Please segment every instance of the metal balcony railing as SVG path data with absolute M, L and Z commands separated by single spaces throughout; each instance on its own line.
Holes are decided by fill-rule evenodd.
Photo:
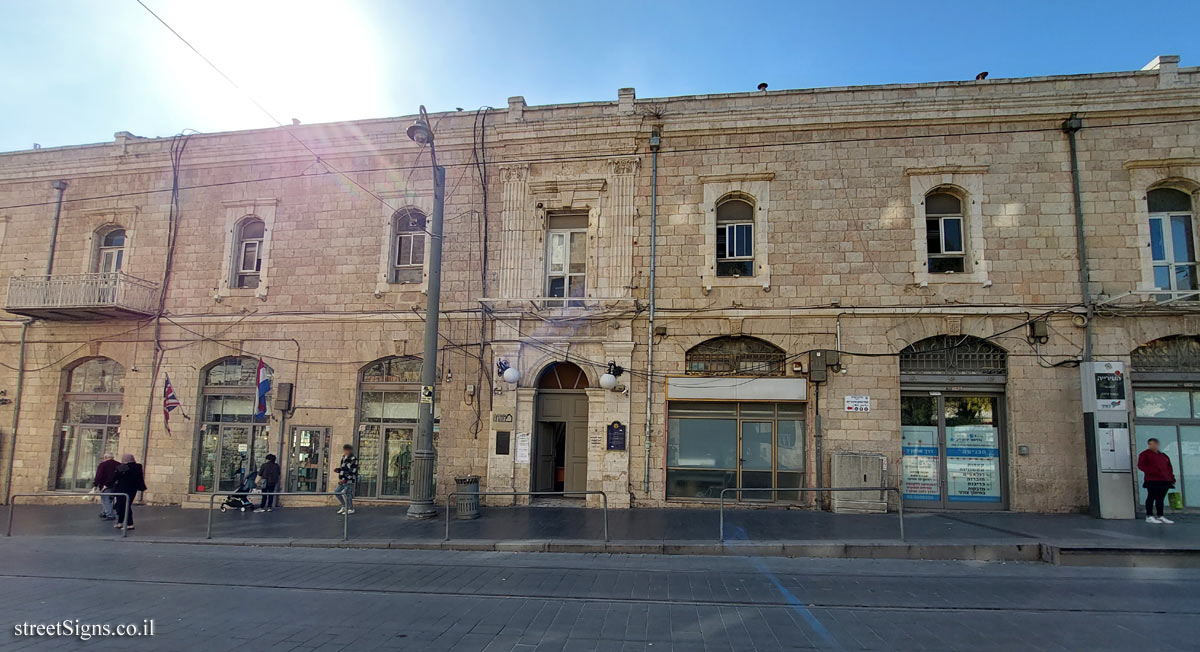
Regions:
M 49 319 L 89 319 L 153 315 L 156 310 L 158 287 L 155 283 L 119 272 L 106 273 L 66 274 L 48 276 L 23 276 L 10 278 L 4 310 L 14 313 Z

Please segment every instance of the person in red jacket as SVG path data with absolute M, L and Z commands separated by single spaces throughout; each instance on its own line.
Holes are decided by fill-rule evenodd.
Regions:
M 1145 506 L 1147 523 L 1166 524 L 1173 524 L 1171 520 L 1163 516 L 1163 506 L 1164 498 L 1168 492 L 1175 484 L 1175 478 L 1171 461 L 1167 455 L 1159 451 L 1159 441 L 1155 438 L 1149 438 L 1147 442 L 1147 449 L 1139 453 L 1137 466 L 1144 476 L 1143 487 L 1148 491 Z

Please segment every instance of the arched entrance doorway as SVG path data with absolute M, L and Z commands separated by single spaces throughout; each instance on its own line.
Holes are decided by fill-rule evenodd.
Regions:
M 531 491 L 583 491 L 587 489 L 588 452 L 587 447 L 588 412 L 587 379 L 582 369 L 570 362 L 558 362 L 548 366 L 538 378 L 535 418 L 535 435 L 533 445 L 533 467 L 531 475 Z
M 1148 438 L 1158 438 L 1161 450 L 1170 457 L 1175 467 L 1177 490 L 1181 492 L 1185 508 L 1200 508 L 1200 337 L 1179 335 L 1157 339 L 1135 349 L 1131 354 L 1131 377 L 1134 399 L 1136 441 L 1133 455 L 1145 447 Z M 1137 483 L 1144 504 L 1145 495 L 1140 471 Z
M 1006 509 L 1007 503 L 1004 404 L 1007 373 L 1007 353 L 989 341 L 969 336 L 942 335 L 920 340 L 902 350 L 900 356 L 902 439 L 902 492 L 906 505 L 919 508 L 966 509 Z

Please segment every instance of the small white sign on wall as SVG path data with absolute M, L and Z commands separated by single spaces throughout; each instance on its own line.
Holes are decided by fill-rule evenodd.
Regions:
M 846 412 L 870 412 L 871 400 L 869 395 L 848 395 L 844 397 L 844 408 Z
M 530 433 L 526 432 L 519 432 L 516 434 L 515 453 L 515 463 L 522 464 L 530 464 L 531 440 Z

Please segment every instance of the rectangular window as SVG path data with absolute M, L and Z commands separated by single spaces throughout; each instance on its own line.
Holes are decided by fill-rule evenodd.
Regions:
M 419 283 L 423 275 L 425 240 L 425 233 L 401 233 L 396 238 L 390 283 Z
M 753 276 L 753 223 L 729 223 L 717 225 L 716 247 L 717 271 L 717 276 Z
M 953 216 L 949 217 L 930 217 L 926 219 L 926 231 L 929 273 L 960 273 L 965 271 L 965 248 L 962 217 Z
M 547 274 L 546 297 L 585 298 L 586 278 L 586 244 L 587 232 L 583 229 L 557 229 L 548 232 L 547 243 Z M 547 306 L 558 306 L 579 307 L 583 306 L 583 301 L 548 301 Z
M 1158 289 L 1178 292 L 1198 289 L 1194 234 L 1190 214 L 1157 214 L 1150 217 L 1150 244 L 1155 287 Z M 1156 296 L 1159 301 L 1174 299 L 1189 300 L 1197 300 L 1200 296 L 1195 294 L 1164 294 Z
M 236 288 L 257 288 L 259 284 L 259 278 L 261 270 L 261 248 L 262 242 L 258 240 L 242 241 L 237 266 Z

